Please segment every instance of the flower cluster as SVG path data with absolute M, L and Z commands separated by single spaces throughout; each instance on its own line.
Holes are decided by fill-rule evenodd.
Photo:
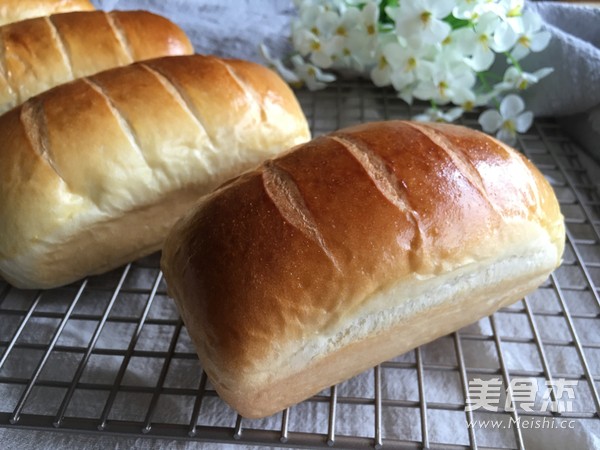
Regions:
M 261 46 L 263 57 L 291 84 L 305 84 L 310 89 L 319 89 L 335 79 L 334 72 L 366 75 L 378 86 L 393 86 L 399 97 L 409 103 L 416 99 L 430 101 L 433 106 L 415 120 L 453 121 L 477 106 L 496 105 L 500 109 L 484 113 L 479 120 L 486 131 L 499 130 L 497 136 L 509 142 L 514 141 L 517 132 L 527 131 L 532 119 L 514 122 L 513 113 L 521 114 L 523 101 L 514 93 L 527 88 L 553 71 L 547 67 L 530 74 L 521 69 L 520 61 L 530 53 L 542 51 L 549 43 L 550 33 L 543 29 L 539 16 L 532 12 L 523 10 L 523 0 L 295 0 L 299 15 L 292 23 L 292 41 L 295 52 L 287 65 L 269 55 L 267 47 Z M 489 71 L 498 54 L 508 61 L 508 68 L 502 78 Z M 446 112 L 441 107 L 448 104 L 456 105 Z

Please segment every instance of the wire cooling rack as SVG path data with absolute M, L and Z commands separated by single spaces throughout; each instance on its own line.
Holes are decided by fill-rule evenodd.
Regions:
M 495 428 L 467 426 L 468 421 L 491 418 L 507 421 L 540 418 L 575 421 L 574 425 L 598 430 L 600 407 L 598 384 L 600 380 L 600 304 L 598 292 L 600 281 L 600 200 L 589 163 L 578 148 L 553 120 L 538 120 L 527 134 L 520 138 L 519 146 L 547 176 L 556 191 L 568 227 L 565 262 L 542 287 L 528 297 L 471 326 L 387 362 L 265 420 L 243 420 L 219 399 L 200 367 L 186 331 L 170 298 L 158 267 L 159 255 L 152 255 L 110 273 L 50 291 L 22 291 L 0 283 L 0 427 L 57 430 L 105 435 L 149 436 L 208 441 L 297 447 L 392 448 L 527 448 L 537 437 L 518 426 Z M 320 93 L 297 92 L 315 135 L 356 123 L 386 119 L 406 119 L 423 110 L 423 106 L 409 108 L 391 93 L 360 82 L 340 83 Z M 577 383 L 572 407 L 563 412 L 529 411 L 521 407 L 509 412 L 466 411 L 471 381 L 501 379 L 503 391 L 519 376 L 536 380 L 541 385 L 563 378 Z M 462 123 L 477 128 L 476 115 L 467 114 Z

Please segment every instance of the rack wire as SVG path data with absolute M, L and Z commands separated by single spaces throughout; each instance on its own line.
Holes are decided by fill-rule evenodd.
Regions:
M 166 287 L 159 269 L 159 254 L 144 258 L 112 272 L 50 291 L 23 291 L 0 281 L 0 427 L 71 431 L 101 435 L 151 436 L 193 440 L 298 447 L 387 448 L 527 448 L 533 437 L 520 427 L 496 428 L 468 427 L 466 423 L 490 418 L 504 421 L 543 418 L 559 421 L 575 420 L 577 425 L 600 429 L 600 325 L 600 200 L 589 161 L 553 120 L 537 120 L 531 130 L 520 138 L 519 147 L 547 176 L 555 190 L 567 223 L 567 242 L 563 265 L 535 293 L 473 325 L 379 365 L 352 380 L 333 387 L 268 419 L 244 420 L 220 400 L 201 369 L 186 330 L 166 292 Z M 390 92 L 356 81 L 338 83 L 324 91 L 297 93 L 315 136 L 356 123 L 387 119 L 408 119 L 423 110 L 423 105 L 408 107 Z M 508 412 L 468 411 L 470 380 L 501 378 L 504 390 L 518 377 L 530 377 L 542 384 L 560 379 L 578 381 L 574 409 L 562 412 L 530 411 L 520 407 Z M 465 115 L 462 123 L 478 129 L 475 113 Z

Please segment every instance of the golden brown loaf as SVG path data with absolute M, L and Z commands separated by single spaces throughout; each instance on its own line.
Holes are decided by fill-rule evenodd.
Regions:
M 523 156 L 485 134 L 457 126 L 394 121 L 362 125 L 321 137 L 234 179 L 205 198 L 171 230 L 163 249 L 162 266 L 168 285 L 210 380 L 221 396 L 245 417 L 267 416 L 389 358 L 471 323 L 514 301 L 538 286 L 561 261 L 565 235 L 563 219 L 551 186 Z
M 193 47 L 183 31 L 167 19 L 144 11 L 112 12 L 93 11 L 68 13 L 28 20 L 0 27 L 0 48 L 4 50 L 0 62 L 0 114 L 18 105 L 31 97 L 60 84 L 115 67 L 123 66 L 134 62 L 163 56 L 193 54 Z
M 292 91 L 275 73 L 264 67 L 249 62 L 195 55 L 162 58 L 111 70 L 55 88 L 0 116 L 0 275 L 16 286 L 28 288 L 50 287 L 65 284 L 89 274 L 102 272 L 159 249 L 168 229 L 201 196 L 228 178 L 289 147 L 310 139 L 307 123 Z
M 58 13 L 76 11 L 90 11 L 95 9 L 89 0 L 0 0 L 0 26 L 10 23 L 16 22 L 32 18 L 45 16 Z

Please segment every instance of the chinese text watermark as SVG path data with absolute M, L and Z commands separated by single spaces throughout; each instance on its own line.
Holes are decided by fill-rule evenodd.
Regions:
M 513 378 L 505 391 L 504 411 L 514 411 L 516 404 L 525 412 L 571 412 L 573 408 L 573 400 L 575 396 L 575 389 L 578 380 L 556 379 L 551 382 L 546 380 L 542 400 L 536 409 L 536 401 L 538 394 L 538 385 L 536 380 L 531 378 Z M 468 385 L 469 397 L 466 408 L 467 411 L 484 410 L 495 412 L 500 410 L 502 387 L 502 381 L 499 377 L 486 380 L 475 377 Z
M 466 406 L 465 411 L 513 412 L 517 407 L 524 413 L 542 413 L 547 412 L 556 413 L 572 412 L 575 393 L 578 381 L 561 378 L 550 381 L 545 380 L 541 390 L 541 397 L 537 380 L 533 378 L 513 378 L 507 388 L 503 390 L 503 384 L 500 377 L 488 379 L 475 378 L 469 381 L 468 388 L 469 397 Z M 555 420 L 551 417 L 524 418 L 515 416 L 510 418 L 508 424 L 501 420 L 478 420 L 468 424 L 469 428 L 476 425 L 486 428 L 509 428 L 516 427 L 525 429 L 546 428 L 573 429 L 575 424 L 575 420 Z

